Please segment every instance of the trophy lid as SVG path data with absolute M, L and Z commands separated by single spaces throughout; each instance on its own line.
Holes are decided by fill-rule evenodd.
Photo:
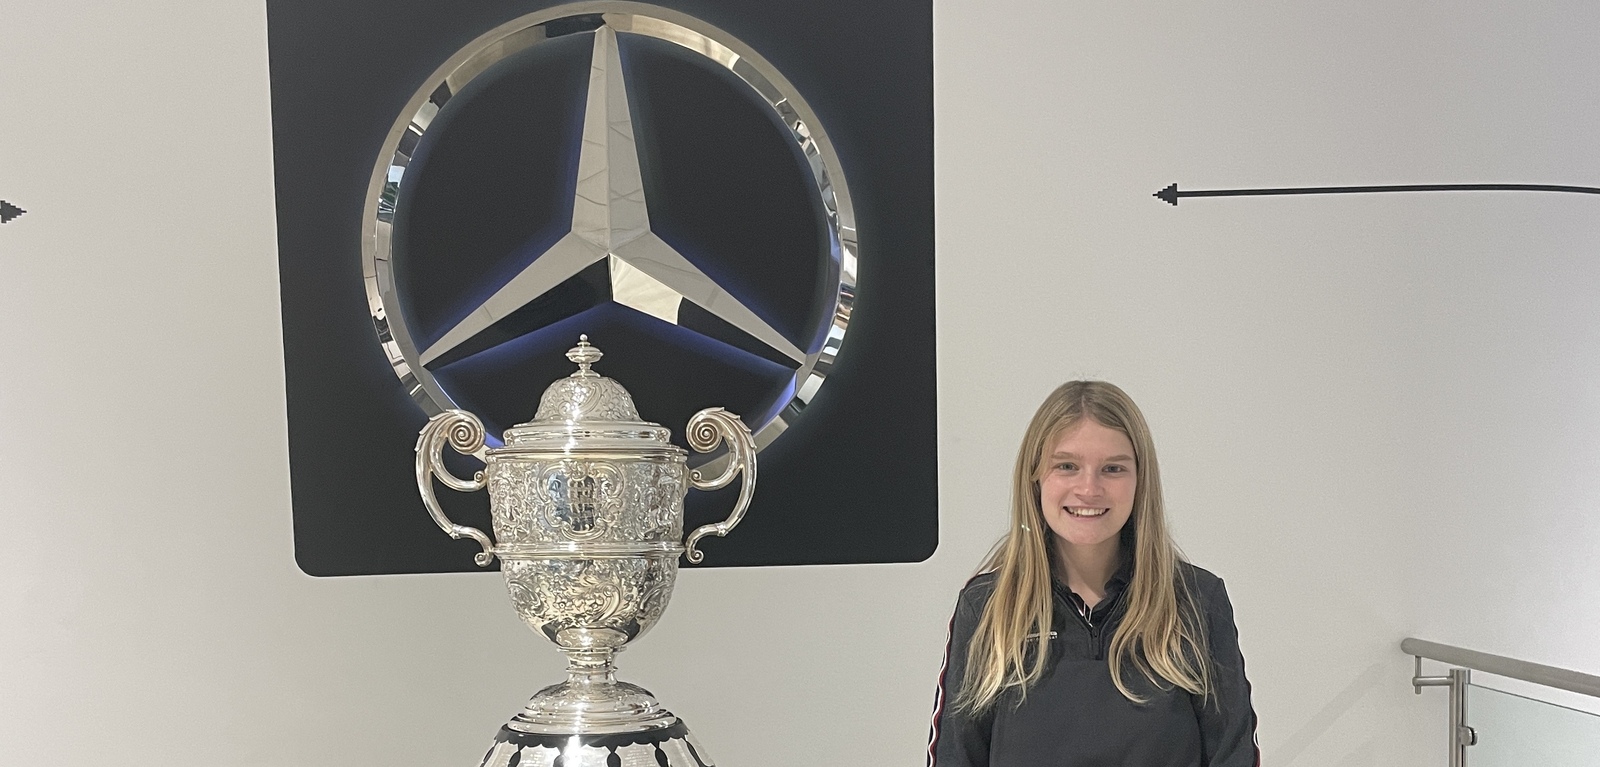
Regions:
M 641 420 L 630 394 L 617 382 L 590 369 L 604 354 L 589 343 L 586 335 L 581 335 L 578 344 L 566 353 L 568 359 L 580 367 L 576 372 L 551 384 L 542 395 L 535 417 L 530 421 L 513 426 L 504 433 L 506 448 L 552 448 L 567 451 L 587 448 L 636 448 L 657 452 L 663 450 L 682 452 L 680 448 L 670 445 L 670 431 L 656 423 Z

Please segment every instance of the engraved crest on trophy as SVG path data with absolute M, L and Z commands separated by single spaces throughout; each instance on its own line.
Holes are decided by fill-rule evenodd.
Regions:
M 713 762 L 682 722 L 643 688 L 615 679 L 614 655 L 657 623 L 670 598 L 681 554 L 694 564 L 703 558 L 696 544 L 707 535 L 725 536 L 739 522 L 749 503 L 756 479 L 755 446 L 749 430 L 737 416 L 716 407 L 698 412 L 688 422 L 686 440 L 696 452 L 708 453 L 726 444 L 727 455 L 717 476 L 707 478 L 687 467 L 687 452 L 671 443 L 669 429 L 641 419 L 626 389 L 591 369 L 603 354 L 583 337 L 566 355 L 579 370 L 548 386 L 534 419 L 506 430 L 503 447 L 485 449 L 484 425 L 471 413 L 451 409 L 432 418 L 418 436 L 416 467 L 417 486 L 430 516 L 452 538 L 472 538 L 482 546 L 474 561 L 485 566 L 498 557 L 514 608 L 527 625 L 568 655 L 568 679 L 539 691 L 500 731 L 482 767 L 712 767 Z M 714 490 L 729 485 L 741 472 L 744 476 L 737 504 L 725 521 L 699 527 L 682 540 L 685 497 L 689 489 Z M 431 485 L 435 478 L 454 491 L 489 490 L 494 535 L 452 522 L 441 509 Z M 465 454 L 482 454 L 486 467 L 468 481 L 450 474 L 441 462 L 445 446 Z

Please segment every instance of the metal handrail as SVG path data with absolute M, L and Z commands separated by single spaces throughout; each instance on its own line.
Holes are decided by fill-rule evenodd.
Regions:
M 1600 677 L 1569 670 L 1413 638 L 1406 638 L 1401 643 L 1401 650 L 1415 658 L 1412 685 L 1419 695 L 1425 686 L 1445 686 L 1450 690 L 1448 734 L 1450 767 L 1467 767 L 1468 749 L 1478 742 L 1477 732 L 1468 722 L 1468 691 L 1473 670 L 1600 698 Z M 1425 658 L 1455 666 L 1444 676 L 1423 676 L 1421 663 Z
M 1566 669 L 1486 653 L 1414 638 L 1406 638 L 1401 643 L 1401 650 L 1406 654 L 1497 675 L 1600 698 L 1600 677 Z

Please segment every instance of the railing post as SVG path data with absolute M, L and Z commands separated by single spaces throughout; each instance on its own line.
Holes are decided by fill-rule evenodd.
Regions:
M 1476 744 L 1477 739 L 1475 730 L 1467 724 L 1468 706 L 1468 686 L 1470 682 L 1470 670 L 1462 668 L 1451 668 L 1448 673 L 1450 692 L 1450 767 L 1467 767 L 1467 748 Z
M 1412 680 L 1415 693 L 1420 695 L 1423 686 L 1446 686 L 1450 687 L 1449 708 L 1449 767 L 1467 767 L 1467 748 L 1477 743 L 1476 731 L 1467 724 L 1467 701 L 1470 670 L 1462 668 L 1450 668 L 1447 676 L 1424 677 L 1421 670 L 1422 656 L 1415 656 L 1414 674 Z

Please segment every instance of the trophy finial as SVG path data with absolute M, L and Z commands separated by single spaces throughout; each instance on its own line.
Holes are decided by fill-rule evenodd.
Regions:
M 592 365 L 603 357 L 603 353 L 587 342 L 587 334 L 582 334 L 578 344 L 566 353 L 566 357 L 572 362 L 578 365 L 580 369 L 571 375 L 575 377 L 589 377 L 598 375 L 590 369 Z
M 582 335 L 576 346 L 567 351 L 566 358 L 580 368 L 568 376 L 552 382 L 540 397 L 538 409 L 532 421 L 515 426 L 508 434 L 525 426 L 532 428 L 554 428 L 569 436 L 572 425 L 581 421 L 638 422 L 639 417 L 630 395 L 619 383 L 591 369 L 592 365 L 605 355 L 589 343 L 587 335 Z

